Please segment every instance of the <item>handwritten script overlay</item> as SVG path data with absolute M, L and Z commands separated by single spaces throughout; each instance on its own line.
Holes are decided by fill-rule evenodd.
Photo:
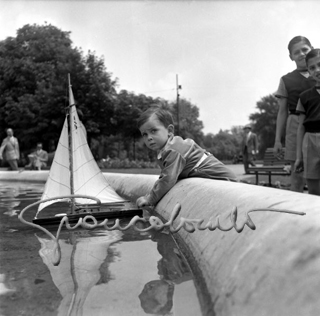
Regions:
M 172 212 L 169 221 L 165 223 L 159 218 L 155 216 L 151 216 L 147 219 L 143 217 L 134 216 L 127 225 L 121 227 L 119 219 L 112 219 L 112 225 L 108 225 L 109 219 L 106 219 L 99 223 L 93 215 L 87 215 L 83 218 L 79 218 L 78 222 L 73 226 L 70 225 L 67 216 L 62 217 L 57 232 L 56 236 L 55 236 L 42 226 L 24 220 L 23 213 L 28 209 L 36 205 L 54 199 L 71 198 L 86 198 L 96 200 L 99 206 L 102 203 L 96 198 L 88 196 L 72 195 L 74 196 L 67 196 L 51 198 L 33 203 L 22 210 L 18 217 L 20 221 L 30 226 L 36 227 L 44 232 L 53 240 L 54 244 L 52 251 L 52 256 L 51 260 L 53 265 L 59 265 L 61 258 L 61 252 L 58 240 L 63 224 L 65 224 L 67 229 L 72 230 L 81 227 L 85 229 L 93 229 L 98 227 L 102 227 L 108 231 L 115 230 L 119 230 L 123 231 L 132 227 L 135 231 L 144 232 L 154 229 L 159 231 L 167 228 L 171 233 L 175 233 L 184 228 L 187 232 L 192 233 L 196 230 L 208 230 L 213 231 L 216 229 L 223 231 L 229 231 L 234 228 L 239 233 L 241 233 L 246 225 L 251 229 L 255 231 L 256 227 L 249 215 L 249 213 L 261 211 L 265 211 L 291 214 L 296 215 L 304 215 L 307 213 L 288 210 L 282 210 L 270 208 L 253 209 L 246 212 L 246 221 L 240 225 L 236 224 L 238 211 L 236 206 L 230 213 L 230 225 L 226 227 L 222 227 L 219 221 L 219 215 L 216 217 L 214 222 L 210 221 L 204 224 L 204 219 L 190 219 L 182 217 L 176 221 L 181 209 L 181 205 L 177 203 Z M 141 222 L 145 224 L 149 223 L 150 225 L 145 228 L 139 228 L 136 224 Z

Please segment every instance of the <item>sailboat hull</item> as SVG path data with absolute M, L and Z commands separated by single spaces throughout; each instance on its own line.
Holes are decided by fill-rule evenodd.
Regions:
M 92 215 L 95 219 L 118 218 L 131 217 L 136 215 L 141 216 L 143 211 L 137 208 L 135 204 L 120 197 L 110 185 L 97 164 L 87 143 L 86 130 L 79 118 L 75 104 L 70 82 L 70 75 L 68 75 L 69 87 L 69 105 L 68 110 L 46 184 L 40 201 L 35 204 L 39 204 L 37 213 L 33 222 L 40 225 L 55 224 L 59 224 L 63 216 L 67 216 L 70 223 L 78 222 L 79 218 L 83 218 L 88 215 Z M 52 208 L 48 209 L 49 205 L 58 205 L 60 216 L 57 216 Z M 70 203 L 66 207 L 66 202 Z M 50 215 L 42 215 L 45 213 Z M 56 212 L 57 207 L 54 207 Z
M 79 208 L 75 210 L 73 214 L 64 213 L 51 216 L 40 217 L 33 219 L 33 223 L 39 225 L 43 226 L 48 225 L 59 225 L 63 217 L 66 215 L 70 224 L 74 224 L 78 222 L 79 218 L 83 218 L 88 215 L 93 216 L 97 221 L 101 221 L 105 219 L 130 218 L 134 216 L 138 216 L 142 217 L 143 213 L 142 209 L 137 208 L 135 204 L 128 201 L 117 203 L 113 203 L 101 204 L 99 207 L 91 205 L 83 206 L 82 204 Z M 59 208 L 63 211 L 63 206 L 62 208 L 60 204 Z M 66 204 L 65 208 L 69 207 Z

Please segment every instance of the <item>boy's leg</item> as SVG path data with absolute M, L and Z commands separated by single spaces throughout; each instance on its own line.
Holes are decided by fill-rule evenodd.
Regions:
M 320 180 L 314 179 L 307 179 L 308 191 L 309 194 L 317 195 L 320 196 Z
M 243 161 L 245 173 L 247 173 L 249 165 L 248 160 L 248 153 L 246 150 L 243 154 Z
M 255 166 L 255 164 L 253 160 L 253 155 L 250 153 L 248 153 L 248 168 L 249 166 L 249 165 L 254 166 Z
M 236 175 L 221 162 L 212 155 L 211 155 L 205 159 L 198 168 L 192 170 L 188 176 L 189 177 L 200 177 L 205 178 L 218 179 L 234 181 L 238 181 Z
M 291 184 L 290 189 L 291 191 L 298 192 L 302 193 L 305 185 L 305 179 L 303 176 L 303 172 L 298 173 L 294 171 L 294 163 L 295 162 L 291 161 L 291 171 L 290 180 Z
M 304 173 L 306 180 L 307 178 L 308 190 L 309 194 L 320 195 L 320 133 L 306 133 L 304 137 L 303 144 L 303 151 L 304 169 Z
M 34 156 L 31 154 L 32 155 L 28 155 L 29 160 L 29 164 L 28 164 L 24 167 L 29 168 L 30 166 L 31 170 L 33 168 Z

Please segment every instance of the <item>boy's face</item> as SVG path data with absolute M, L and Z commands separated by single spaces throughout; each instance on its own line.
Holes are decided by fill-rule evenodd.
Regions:
M 311 47 L 305 43 L 304 42 L 300 42 L 294 45 L 293 46 L 290 55 L 291 60 L 295 61 L 296 64 L 298 69 L 302 69 L 306 67 L 305 58 L 307 54 L 311 49 Z
M 173 131 L 173 127 L 174 126 L 170 125 L 166 127 L 157 119 L 155 115 L 152 115 L 147 122 L 142 125 L 139 129 L 143 137 L 143 139 L 147 147 L 152 150 L 157 151 L 163 148 L 165 145 L 170 135 L 171 135 Z
M 318 86 L 320 83 L 320 56 L 317 56 L 308 60 L 308 64 L 307 68 L 311 76 L 316 80 Z

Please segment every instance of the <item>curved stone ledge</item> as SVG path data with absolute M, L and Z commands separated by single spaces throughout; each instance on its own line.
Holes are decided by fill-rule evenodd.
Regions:
M 246 221 L 246 212 L 253 209 L 266 208 L 306 212 L 306 216 L 278 213 L 267 211 L 249 213 L 256 227 L 255 231 L 246 226 L 240 234 L 233 229 L 225 232 L 218 230 L 212 231 L 206 230 L 189 233 L 182 229 L 178 233 L 189 247 L 203 275 L 213 303 L 215 314 L 221 316 L 235 315 L 240 316 L 277 316 L 320 315 L 320 301 L 318 297 L 320 290 L 320 197 L 276 189 L 243 184 L 194 178 L 180 181 L 158 204 L 155 210 L 167 221 L 175 205 L 179 202 L 182 208 L 176 223 L 182 217 L 214 222 L 219 214 L 222 227 L 229 227 L 231 224 L 229 214 L 236 205 L 238 212 L 237 222 L 239 226 Z M 134 200 L 139 196 L 146 194 L 158 176 L 140 175 L 106 174 L 109 182 L 120 194 Z
M 192 252 L 196 265 L 200 268 L 209 292 L 213 308 L 208 315 L 229 316 L 311 316 L 320 315 L 320 197 L 281 190 L 244 184 L 194 178 L 180 181 L 158 204 L 155 210 L 165 219 L 169 219 L 171 211 L 177 203 L 181 203 L 182 209 L 175 223 L 182 217 L 193 219 L 204 219 L 204 223 L 213 222 L 219 214 L 222 227 L 227 227 L 231 225 L 229 216 L 235 205 L 238 210 L 238 226 L 246 221 L 245 215 L 248 210 L 260 208 L 273 208 L 307 212 L 305 216 L 268 212 L 254 212 L 249 214 L 256 227 L 255 231 L 246 226 L 240 234 L 233 230 L 224 232 L 219 230 L 212 231 L 206 230 L 189 233 L 181 229 L 178 233 Z M 146 194 L 159 176 L 105 173 L 108 181 L 119 194 L 133 201 L 138 197 Z M 25 181 L 45 181 L 48 173 L 25 171 L 19 174 L 15 172 L 0 172 L 0 180 Z
M 0 171 L 0 181 L 10 181 L 25 182 L 29 181 L 36 182 L 46 182 L 49 172 L 48 170 L 32 171 L 26 170 L 22 170 L 24 171 Z

